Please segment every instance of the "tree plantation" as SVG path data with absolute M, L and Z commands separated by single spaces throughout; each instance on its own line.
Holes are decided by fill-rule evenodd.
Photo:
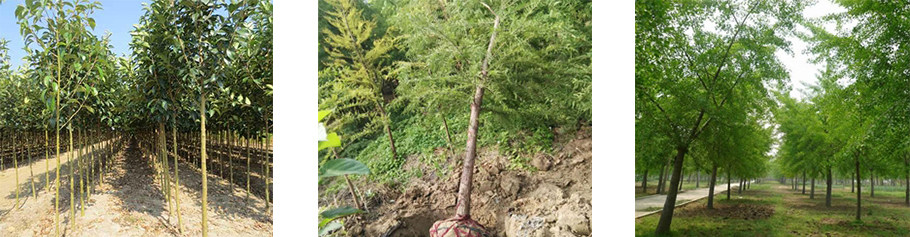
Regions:
M 910 234 L 910 180 L 910 104 L 910 25 L 910 7 L 906 3 L 871 1 L 788 1 L 766 0 L 714 1 L 659 1 L 637 0 L 635 8 L 635 107 L 636 235 L 748 235 L 771 236 L 809 235 L 862 236 L 905 236 Z M 792 72 L 800 70 L 781 57 L 804 53 L 819 69 L 813 78 L 800 78 Z M 827 5 L 834 8 L 821 15 L 807 15 Z
M 591 1 L 499 0 L 486 1 L 434 0 L 319 0 L 318 24 L 319 112 L 319 236 L 591 236 L 592 21 Z
M 0 38 L 0 145 L 0 192 L 6 194 L 0 201 L 0 228 L 5 236 L 270 236 L 272 232 L 272 2 L 252 0 L 151 0 L 141 5 L 142 15 L 130 16 L 134 24 L 128 36 L 129 54 L 118 55 L 113 51 L 112 34 L 97 34 L 95 28 L 103 24 L 94 18 L 105 11 L 101 2 L 81 0 L 0 0 L 3 5 L 17 4 L 14 12 L 18 29 L 3 29 L 3 37 L 21 37 L 23 45 L 14 45 Z M 23 48 L 24 58 L 11 58 L 11 50 Z M 13 60 L 22 62 L 21 66 L 13 66 Z

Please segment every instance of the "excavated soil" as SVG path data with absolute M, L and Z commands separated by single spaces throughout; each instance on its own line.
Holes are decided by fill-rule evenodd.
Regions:
M 530 163 L 539 171 L 510 170 L 506 168 L 509 162 L 505 157 L 500 157 L 495 149 L 481 149 L 476 161 L 472 198 L 472 218 L 487 228 L 489 232 L 499 236 L 589 236 L 591 232 L 591 200 L 592 185 L 591 181 L 592 141 L 589 128 L 576 133 L 574 138 L 555 147 L 553 155 L 535 153 Z M 403 193 L 389 188 L 381 189 L 377 195 L 367 201 L 369 212 L 357 220 L 348 220 L 345 225 L 351 236 L 429 236 L 429 229 L 435 221 L 454 216 L 458 181 L 460 177 L 461 164 L 458 159 L 449 158 L 442 168 L 447 172 L 440 172 L 431 166 L 422 163 L 411 156 L 404 165 L 405 169 L 419 169 L 425 174 L 420 178 L 415 178 L 405 185 Z M 445 150 L 440 148 L 437 153 L 443 154 Z M 448 174 L 439 178 L 438 173 Z
M 104 174 L 104 181 L 95 186 L 93 194 L 85 202 L 84 215 L 78 199 L 78 189 L 76 199 L 77 215 L 74 228 L 71 221 L 69 198 L 69 185 L 65 175 L 61 175 L 60 204 L 60 219 L 61 235 L 70 236 L 201 236 L 201 172 L 184 163 L 180 163 L 180 207 L 183 225 L 183 232 L 179 234 L 177 213 L 164 200 L 160 180 L 155 178 L 153 165 L 150 157 L 142 156 L 132 143 L 125 151 L 117 154 L 114 160 L 112 170 Z M 214 175 L 208 175 L 208 192 L 209 236 L 272 236 L 271 214 L 266 207 L 266 202 L 255 195 L 250 195 L 248 200 L 245 190 Z M 44 190 L 39 191 L 37 199 L 32 197 L 22 202 L 20 207 L 11 210 L 0 218 L 0 236 L 53 236 L 55 231 L 54 220 L 54 196 L 53 187 L 50 191 Z M 26 180 L 19 179 L 23 187 L 28 184 Z M 68 167 L 64 166 L 62 171 L 68 171 Z

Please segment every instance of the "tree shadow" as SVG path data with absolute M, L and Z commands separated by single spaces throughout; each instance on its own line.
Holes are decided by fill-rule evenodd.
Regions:
M 239 191 L 234 188 L 240 188 L 210 172 L 207 176 L 208 196 L 208 205 L 214 210 L 220 214 L 236 217 L 242 217 L 252 219 L 261 222 L 271 223 L 271 216 L 265 208 L 264 200 L 252 196 L 247 200 L 245 191 Z M 200 205 L 202 196 L 201 170 L 193 169 L 189 163 L 180 161 L 179 166 L 180 186 L 191 196 L 191 200 L 197 205 Z

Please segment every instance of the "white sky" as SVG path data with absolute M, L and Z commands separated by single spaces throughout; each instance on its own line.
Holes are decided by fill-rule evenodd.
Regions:
M 776 56 L 786 67 L 790 73 L 790 81 L 793 90 L 790 92 L 790 96 L 797 99 L 801 99 L 805 96 L 802 91 L 808 88 L 803 84 L 814 84 L 818 81 L 816 77 L 819 71 L 825 69 L 824 65 L 817 65 L 809 62 L 810 58 L 815 57 L 805 52 L 807 48 L 807 43 L 795 37 L 786 38 L 791 42 L 791 49 L 794 54 L 792 57 L 780 49 L 776 52 Z M 842 12 L 846 11 L 846 9 L 828 0 L 819 0 L 816 5 L 805 8 L 802 15 L 807 18 L 817 18 L 828 14 Z M 829 32 L 835 31 L 835 24 L 826 24 L 825 27 Z M 809 32 L 803 27 L 799 25 L 798 30 L 805 32 Z
M 825 68 L 822 64 L 817 65 L 808 61 L 814 56 L 806 52 L 808 44 L 800 39 L 791 36 L 787 38 L 791 43 L 792 56 L 779 49 L 775 54 L 788 70 L 790 77 L 790 82 L 792 89 L 790 96 L 800 100 L 804 98 L 804 91 L 808 89 L 805 85 L 811 85 L 817 83 L 819 71 Z M 819 0 L 816 4 L 803 10 L 803 16 L 807 18 L 817 18 L 829 14 L 843 12 L 847 10 L 829 0 Z M 775 138 L 778 142 L 774 143 L 769 154 L 773 157 L 777 153 L 781 140 L 782 133 L 775 131 Z M 835 24 L 827 24 L 823 26 L 830 32 L 835 32 Z M 807 29 L 799 25 L 798 30 L 804 32 L 808 33 Z

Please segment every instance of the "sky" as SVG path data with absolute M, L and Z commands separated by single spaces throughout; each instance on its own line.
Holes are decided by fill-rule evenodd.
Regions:
M 142 3 L 149 0 L 99 0 L 103 8 L 102 10 L 96 10 L 92 16 L 96 22 L 96 26 L 94 30 L 94 34 L 99 37 L 104 36 L 107 31 L 111 33 L 111 43 L 115 54 L 119 56 L 132 54 L 129 48 L 129 43 L 131 39 L 129 32 L 138 21 L 140 17 L 144 12 L 142 8 Z M 19 33 L 19 27 L 14 12 L 18 5 L 24 5 L 25 0 L 6 0 L 0 6 L 0 37 L 9 40 L 10 56 L 12 68 L 16 68 L 23 64 L 21 58 L 27 54 L 22 49 L 24 45 L 22 37 Z M 32 45 L 32 49 L 38 46 Z
M 790 75 L 790 81 L 793 90 L 790 92 L 790 96 L 797 99 L 803 99 L 804 95 L 802 91 L 808 88 L 803 84 L 814 84 L 818 81 L 816 76 L 818 75 L 819 71 L 825 69 L 824 65 L 817 65 L 808 61 L 814 56 L 802 53 L 807 49 L 807 43 L 795 37 L 787 37 L 791 44 L 792 56 L 781 50 L 776 51 L 777 58 L 788 68 Z M 845 12 L 846 9 L 828 0 L 819 0 L 816 5 L 804 9 L 803 16 L 809 18 L 816 18 L 832 13 Z M 824 26 L 829 32 L 833 32 L 835 28 L 834 24 L 828 24 Z M 800 26 L 801 31 L 808 32 L 804 27 Z

